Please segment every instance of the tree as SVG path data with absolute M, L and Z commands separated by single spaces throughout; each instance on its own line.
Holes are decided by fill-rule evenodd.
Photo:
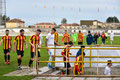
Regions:
M 61 20 L 61 24 L 66 24 L 67 23 L 67 19 L 65 18 L 64 18 Z
M 5 15 L 2 16 L 3 21 L 6 21 L 4 20 L 9 21 L 10 19 L 10 17 L 8 17 Z
M 5 25 L 5 21 L 9 21 L 10 19 L 10 17 L 8 17 L 5 15 L 3 15 L 2 18 L 2 25 Z
M 115 16 L 113 17 L 108 17 L 106 21 L 108 23 L 119 23 L 119 19 Z

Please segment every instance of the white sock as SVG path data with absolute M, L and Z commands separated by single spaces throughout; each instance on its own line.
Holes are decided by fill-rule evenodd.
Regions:
M 112 40 L 111 43 L 112 45 Z

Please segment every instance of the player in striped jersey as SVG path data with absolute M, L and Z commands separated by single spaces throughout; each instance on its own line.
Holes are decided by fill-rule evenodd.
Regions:
M 13 37 L 9 36 L 9 30 L 7 30 L 5 31 L 6 35 L 2 37 L 0 44 L 0 46 L 3 41 L 4 48 L 3 46 L 4 51 L 4 55 L 5 63 L 6 65 L 8 61 L 8 64 L 10 64 L 10 51 L 12 48 L 12 38 Z M 8 59 L 9 60 L 7 60 L 7 59 Z
M 58 45 L 55 43 L 58 43 L 59 35 L 55 30 L 54 37 L 55 45 Z
M 27 49 L 28 47 L 26 41 L 26 37 L 24 35 L 24 30 L 22 28 L 20 31 L 20 35 L 16 36 L 14 40 L 13 47 L 13 52 L 15 52 L 15 43 L 17 43 L 16 47 L 18 58 L 18 70 L 21 70 L 21 67 L 20 67 L 22 60 L 23 55 L 24 57 L 24 45 L 25 43 Z
M 78 62 L 81 61 L 82 57 L 81 53 L 75 60 L 74 67 L 74 75 L 80 75 L 82 70 L 81 71 L 82 66 L 81 63 Z M 83 53 L 83 58 L 85 55 L 85 53 Z
M 73 43 L 72 41 L 69 41 L 68 46 L 67 44 L 64 48 L 66 49 L 63 49 L 61 53 L 63 57 L 63 61 L 69 61 L 69 53 L 70 55 L 72 54 L 68 51 L 70 51 L 70 47 L 72 47 Z M 67 74 L 68 76 L 70 69 L 71 71 L 71 67 L 69 62 L 65 63 L 67 62 L 64 62 L 64 67 L 67 68 Z
M 41 44 L 40 43 L 40 36 L 39 36 L 41 32 L 41 30 L 39 29 L 37 29 L 36 34 L 31 36 L 29 40 L 29 44 L 31 45 L 31 58 L 29 62 L 29 68 L 34 60 L 34 56 L 36 51 L 34 50 L 36 50 L 35 47 L 37 44 L 40 48 Z M 40 52 L 38 50 L 38 60 L 40 60 Z
M 67 45 L 70 40 L 70 37 L 68 33 L 67 34 L 67 30 L 65 30 L 65 34 L 63 36 L 62 41 L 64 41 L 64 45 Z
M 84 36 L 83 38 L 83 32 L 82 34 L 80 30 L 79 29 L 78 38 L 78 45 L 82 45 L 83 44 L 83 40 Z

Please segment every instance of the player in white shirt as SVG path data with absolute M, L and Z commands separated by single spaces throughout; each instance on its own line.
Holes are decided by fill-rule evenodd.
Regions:
M 54 34 L 56 30 L 55 28 L 52 28 L 51 32 L 47 34 L 46 38 L 46 42 L 45 42 L 47 47 L 54 47 L 54 42 L 55 44 L 54 39 Z M 52 60 L 52 59 L 54 56 L 54 49 L 48 49 L 48 51 L 50 58 L 49 56 L 49 61 L 53 61 Z M 48 68 L 50 68 L 54 69 L 54 68 L 51 64 L 51 63 L 52 62 L 48 63 Z
M 111 45 L 113 43 L 114 35 L 113 31 L 111 31 L 110 35 Z
M 109 62 L 105 68 L 104 73 L 104 74 L 109 76 L 110 74 L 111 76 L 111 68 L 112 64 L 111 61 L 107 61 Z

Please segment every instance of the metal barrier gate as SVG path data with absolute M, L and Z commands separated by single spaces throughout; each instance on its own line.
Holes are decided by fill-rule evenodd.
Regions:
M 90 67 L 91 67 L 91 63 L 98 63 L 96 64 L 101 63 L 109 63 L 106 61 L 91 61 L 92 58 L 120 58 L 120 56 L 98 56 L 98 54 L 97 52 L 97 56 L 92 56 L 91 54 L 92 54 L 91 50 L 120 50 L 120 48 L 102 48 L 96 47 L 98 48 L 92 48 L 92 46 L 89 47 L 91 48 L 82 48 L 82 61 L 80 61 L 78 62 L 82 64 L 82 75 L 83 73 L 83 63 L 90 63 Z M 67 62 L 71 63 L 75 63 L 75 61 L 38 61 L 38 49 L 65 49 L 65 48 L 61 48 L 51 47 L 47 48 L 49 47 L 38 48 L 38 46 L 36 46 L 36 61 L 37 59 L 36 64 L 37 65 L 36 68 L 37 76 L 38 74 L 38 63 L 47 63 L 51 62 L 52 63 L 62 63 L 66 62 L 67 64 Z M 84 56 L 90 58 L 90 61 L 83 61 L 83 50 L 86 50 L 84 49 L 89 49 L 90 51 L 90 55 L 91 56 Z M 110 62 L 113 63 L 120 63 L 120 61 L 113 61 L 115 62 Z M 79 48 L 69 48 L 72 49 L 81 49 Z M 55 57 L 61 57 L 63 56 L 59 56 L 55 55 Z M 98 74 L 98 65 L 97 67 L 97 76 Z M 68 56 L 71 57 L 76 57 L 74 56 Z M 117 47 L 119 46 L 115 46 L 113 47 Z M 66 49 L 67 49 L 68 48 L 66 48 Z M 67 55 L 66 54 L 66 56 L 67 56 Z M 112 74 L 112 76 L 113 76 L 113 75 Z

